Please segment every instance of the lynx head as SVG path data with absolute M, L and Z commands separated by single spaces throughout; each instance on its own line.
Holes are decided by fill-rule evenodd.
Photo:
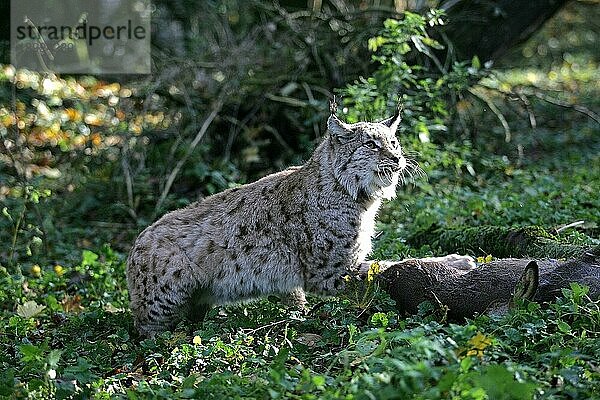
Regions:
M 398 107 L 395 115 L 379 122 L 361 122 L 350 124 L 343 122 L 335 113 L 336 105 L 334 101 L 330 105 L 331 114 L 327 122 L 331 153 L 330 158 L 334 176 L 337 180 L 350 194 L 354 199 L 365 195 L 369 198 L 381 197 L 389 199 L 395 197 L 395 189 L 407 166 L 407 162 L 395 134 L 401 120 L 401 107 Z

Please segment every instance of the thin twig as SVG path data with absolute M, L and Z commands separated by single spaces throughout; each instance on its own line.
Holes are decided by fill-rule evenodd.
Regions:
M 439 8 L 447 12 L 448 10 L 452 8 L 460 2 L 460 0 L 450 0 L 440 5 Z
M 262 127 L 265 131 L 271 133 L 275 138 L 280 145 L 285 148 L 286 152 L 291 153 L 293 153 L 293 149 L 287 144 L 279 132 L 275 128 L 270 125 L 265 124 Z
M 88 224 L 90 225 L 99 227 L 105 229 L 103 228 L 110 229 L 121 230 L 134 228 L 136 225 L 132 223 L 120 223 L 116 222 L 100 221 L 89 221 Z
M 251 110 L 246 114 L 242 120 L 238 120 L 237 118 L 229 116 L 223 116 L 223 119 L 227 122 L 231 123 L 233 126 L 228 137 L 227 143 L 225 147 L 223 158 L 224 162 L 229 162 L 231 154 L 231 150 L 235 139 L 241 130 L 247 132 L 249 131 L 248 122 L 254 118 L 256 114 L 260 109 L 263 103 L 262 104 L 262 100 L 256 102 Z M 234 115 L 239 109 L 239 105 L 237 109 Z
M 516 93 L 518 97 L 525 107 L 527 113 L 529 118 L 530 124 L 530 125 L 534 130 L 537 126 L 537 123 L 533 109 L 529 100 L 526 96 L 522 91 L 516 91 Z
M 159 211 L 168 195 L 172 185 L 179 172 L 187 160 L 191 155 L 220 111 L 223 105 L 223 101 L 221 98 L 217 103 L 214 108 L 205 120 L 200 129 L 193 140 L 190 144 L 185 154 L 178 162 L 169 175 L 166 182 L 159 199 L 155 207 L 155 213 Z
M 193 105 L 193 101 L 191 99 L 188 92 L 184 87 L 183 89 L 179 88 L 183 98 L 187 110 L 194 124 L 196 123 L 197 119 L 197 113 Z M 177 130 L 177 134 L 175 139 L 170 149 L 168 161 L 165 165 L 171 165 L 176 155 L 177 150 L 180 144 L 183 140 L 183 136 L 179 130 Z
M 252 334 L 264 329 L 272 328 L 273 327 L 284 323 L 289 322 L 289 319 L 285 319 L 283 320 L 275 321 L 268 324 L 245 332 L 247 334 Z
M 310 87 L 306 82 L 302 82 L 302 85 L 308 98 L 310 104 L 314 104 L 315 103 L 315 99 L 313 95 L 312 91 Z M 319 125 L 316 121 L 313 121 L 313 130 L 315 133 L 315 137 L 320 138 L 320 134 Z
M 269 93 L 265 95 L 265 97 L 273 101 L 284 103 L 294 107 L 305 107 L 309 105 L 306 101 L 301 100 L 291 97 L 279 96 Z
M 563 226 L 556 229 L 556 233 L 558 233 L 564 230 L 571 228 L 576 227 L 585 223 L 585 221 L 581 220 L 580 221 L 576 221 Z
M 570 108 L 587 116 L 595 121 L 600 124 L 600 116 L 586 107 L 576 104 L 572 104 L 549 96 L 539 91 L 534 91 L 533 94 L 540 99 L 552 104 L 562 107 L 566 108 Z
M 131 217 L 135 220 L 137 220 L 137 215 L 135 211 L 134 205 L 133 192 L 133 181 L 131 176 L 131 172 L 128 160 L 128 149 L 129 147 L 128 142 L 125 138 L 124 142 L 124 146 L 121 148 L 122 152 L 121 163 L 125 179 L 128 201 L 128 211 Z
M 478 93 L 474 88 L 469 88 L 468 91 L 477 98 L 484 102 L 496 116 L 501 123 L 504 129 L 505 135 L 505 142 L 508 143 L 511 141 L 512 134 L 510 128 L 506 119 L 504 116 L 495 105 L 490 98 L 481 93 Z

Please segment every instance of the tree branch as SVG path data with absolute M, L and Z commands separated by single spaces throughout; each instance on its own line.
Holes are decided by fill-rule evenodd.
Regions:
M 170 173 L 168 177 L 159 199 L 155 207 L 155 214 L 159 211 L 171 189 L 175 179 L 183 166 L 195 149 L 220 111 L 223 105 L 223 100 L 219 99 L 217 103 L 211 112 L 204 121 L 200 129 L 191 143 L 183 157 L 178 161 L 176 165 Z

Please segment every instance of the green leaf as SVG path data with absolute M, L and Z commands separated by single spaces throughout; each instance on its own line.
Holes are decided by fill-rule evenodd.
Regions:
M 10 368 L 6 370 L 1 372 L 0 373 L 0 396 L 7 398 L 12 398 L 10 395 L 14 393 L 14 389 L 16 382 L 14 378 L 14 369 Z
M 371 320 L 371 324 L 377 327 L 387 327 L 389 322 L 388 318 L 386 314 L 381 312 L 377 312 L 372 315 Z
M 17 314 L 21 317 L 26 319 L 31 318 L 41 313 L 47 306 L 37 304 L 35 301 L 31 300 L 17 307 Z
M 320 375 L 316 375 L 312 377 L 312 381 L 314 385 L 318 387 L 323 386 L 325 385 L 326 381 L 324 377 Z
M 45 302 L 47 307 L 52 311 L 62 311 L 63 309 L 61 305 L 58 301 L 54 295 L 48 295 Z
M 512 372 L 508 371 L 506 367 L 502 365 L 489 365 L 483 370 L 480 376 L 475 377 L 474 381 L 483 388 L 490 399 L 501 399 L 528 400 L 532 398 L 536 385 L 532 383 L 521 382 L 517 382 Z
M 181 384 L 181 387 L 185 389 L 191 388 L 195 388 L 194 387 L 198 379 L 198 377 L 194 374 L 193 374 L 185 378 Z
M 3 207 L 2 212 L 2 214 L 6 217 L 11 221 L 13 221 L 12 217 L 9 213 L 7 207 Z
M 416 49 L 420 52 L 424 54 L 429 55 L 431 54 L 430 49 L 425 45 L 421 39 L 421 37 L 416 35 L 411 35 L 411 40 L 415 46 Z
M 33 236 L 33 239 L 32 237 L 31 242 L 34 248 L 37 248 L 42 245 L 43 240 L 39 237 L 37 236 Z
M 48 356 L 48 364 L 50 368 L 56 368 L 62 354 L 62 350 L 51 350 Z
M 444 46 L 442 45 L 437 41 L 431 38 L 427 37 L 422 37 L 421 39 L 424 44 L 428 46 L 439 50 L 444 49 Z
M 83 250 L 82 255 L 82 265 L 85 266 L 90 266 L 94 264 L 97 260 L 99 256 L 95 253 L 91 251 L 87 250 Z
M 471 61 L 471 64 L 473 68 L 478 69 L 481 67 L 481 64 L 479 59 L 477 55 L 474 55 Z
M 36 361 L 41 361 L 44 351 L 44 349 L 31 344 L 24 344 L 18 346 L 19 350 L 22 355 L 22 361 L 26 363 Z
M 569 324 L 563 321 L 558 321 L 557 325 L 560 331 L 564 333 L 567 333 L 571 332 L 571 328 Z
M 77 366 L 70 366 L 64 369 L 64 375 L 66 378 L 73 379 L 77 380 L 80 384 L 86 384 L 93 381 L 98 376 L 91 372 L 93 366 L 85 359 L 80 357 L 77 360 Z
M 370 38 L 368 41 L 368 49 L 373 52 L 374 52 L 385 43 L 386 43 L 386 39 L 385 38 L 381 36 L 377 36 L 377 37 Z

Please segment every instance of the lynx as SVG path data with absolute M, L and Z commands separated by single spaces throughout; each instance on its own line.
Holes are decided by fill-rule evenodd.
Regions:
M 282 295 L 287 302 L 302 306 L 306 303 L 304 291 L 319 294 L 332 294 L 342 289 L 345 275 L 354 273 L 370 251 L 376 215 L 383 199 L 393 199 L 398 181 L 419 167 L 405 157 L 395 134 L 401 120 L 401 108 L 391 117 L 379 122 L 344 123 L 336 114 L 336 104 L 332 102 L 327 123 L 328 134 L 305 164 L 272 174 L 252 183 L 224 191 L 165 215 L 142 232 L 135 241 L 127 260 L 127 279 L 135 325 L 141 334 L 149 336 L 171 328 L 183 317 L 199 321 L 212 305 L 248 300 L 272 294 Z

